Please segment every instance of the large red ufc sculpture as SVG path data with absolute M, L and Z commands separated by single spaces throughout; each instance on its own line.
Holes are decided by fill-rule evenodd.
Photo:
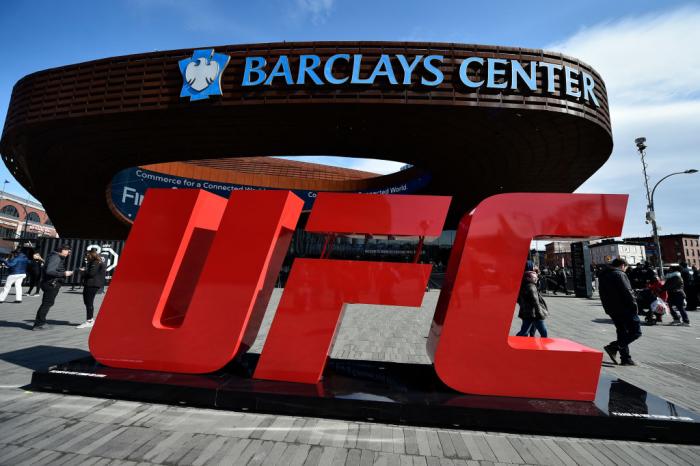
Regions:
M 251 347 L 258 331 L 279 269 L 301 211 L 302 201 L 288 191 L 235 191 L 228 200 L 200 190 L 157 190 L 148 190 L 90 338 L 90 350 L 98 361 L 108 366 L 201 374 L 218 370 Z M 429 337 L 428 350 L 440 379 L 457 391 L 476 394 L 582 400 L 594 399 L 602 353 L 567 340 L 508 336 L 515 302 L 532 237 L 587 237 L 618 236 L 622 229 L 627 195 L 544 194 L 505 194 L 486 199 L 461 221 Z M 253 377 L 314 384 L 321 378 L 345 304 L 351 303 L 420 306 L 430 272 L 429 264 L 344 261 L 324 259 L 296 259 Z M 440 235 L 449 204 L 449 197 L 319 193 L 305 229 L 330 235 L 344 234 L 434 237 Z

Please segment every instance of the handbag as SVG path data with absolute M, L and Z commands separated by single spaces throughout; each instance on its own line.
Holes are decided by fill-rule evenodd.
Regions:
M 651 313 L 661 316 L 669 313 L 669 308 L 668 304 L 661 299 L 657 298 L 651 303 L 650 307 Z

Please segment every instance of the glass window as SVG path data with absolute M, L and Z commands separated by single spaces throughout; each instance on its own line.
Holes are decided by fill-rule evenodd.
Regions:
M 49 218 L 48 217 L 44 223 L 46 225 L 53 226 L 53 225 Z
M 29 212 L 27 216 L 28 221 L 34 222 L 36 223 L 40 223 L 40 218 L 38 214 L 34 212 Z
M 2 227 L 0 227 L 0 238 L 15 238 L 16 236 L 16 230 L 8 228 Z
M 1 213 L 5 215 L 18 218 L 19 217 L 19 213 L 17 209 L 14 206 L 10 205 L 5 205 L 0 212 Z

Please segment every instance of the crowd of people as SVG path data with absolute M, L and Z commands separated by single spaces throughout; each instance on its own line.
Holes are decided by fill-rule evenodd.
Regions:
M 615 364 L 632 366 L 636 365 L 630 354 L 629 345 L 642 336 L 640 315 L 644 316 L 648 324 L 654 325 L 662 321 L 662 316 L 667 313 L 671 314 L 672 320 L 669 325 L 690 326 L 690 320 L 687 311 L 696 310 L 700 299 L 700 273 L 696 267 L 689 268 L 686 263 L 670 267 L 668 272 L 662 279 L 648 263 L 639 264 L 631 269 L 624 259 L 616 258 L 610 264 L 596 269 L 595 274 L 600 299 L 605 312 L 609 315 L 616 329 L 616 340 L 605 346 L 604 350 Z M 553 270 L 541 271 L 529 260 L 526 265 L 517 300 L 519 308 L 518 316 L 522 321 L 521 330 L 515 335 L 534 337 L 537 332 L 542 338 L 548 335 L 545 320 L 549 314 L 546 302 L 541 294 L 551 290 L 555 295 L 559 290 L 568 296 L 566 269 L 558 267 Z
M 629 267 L 626 272 L 637 299 L 640 314 L 644 315 L 648 324 L 655 324 L 662 321 L 662 316 L 669 312 L 672 318 L 670 325 L 691 325 L 687 312 L 697 310 L 700 296 L 700 272 L 696 266 L 688 267 L 687 263 L 682 262 L 678 265 L 671 266 L 663 278 L 659 277 L 656 271 L 647 263 L 638 264 L 634 267 Z
M 571 275 L 570 271 L 563 267 L 556 266 L 553 270 L 546 267 L 542 268 L 540 280 L 538 282 L 538 289 L 543 293 L 552 292 L 555 296 L 559 291 L 567 295 L 571 294 L 568 288 L 568 280 Z
M 100 255 L 94 250 L 89 251 L 85 256 L 83 266 L 75 270 L 67 270 L 67 260 L 71 253 L 71 246 L 67 244 L 54 251 L 44 260 L 39 253 L 28 247 L 20 248 L 13 252 L 9 258 L 0 260 L 0 263 L 6 267 L 8 273 L 3 290 L 0 294 L 0 302 L 4 302 L 13 288 L 15 289 L 15 303 L 21 303 L 23 296 L 23 282 L 27 280 L 28 291 L 27 296 L 41 296 L 41 303 L 37 311 L 32 330 L 44 330 L 50 328 L 47 322 L 47 314 L 54 304 L 61 287 L 74 273 L 79 272 L 83 289 L 83 299 L 86 310 L 86 320 L 76 328 L 91 328 L 94 323 L 94 300 L 96 295 L 105 285 L 106 267 Z

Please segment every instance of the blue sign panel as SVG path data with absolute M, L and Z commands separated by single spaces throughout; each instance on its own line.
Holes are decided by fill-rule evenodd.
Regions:
M 197 189 L 202 189 L 227 198 L 233 190 L 264 190 L 273 188 L 251 186 L 188 178 L 165 174 L 137 167 L 120 171 L 113 177 L 111 185 L 111 200 L 115 208 L 127 219 L 134 220 L 148 188 Z M 424 174 L 404 183 L 393 185 L 389 185 L 380 189 L 368 191 L 357 191 L 361 193 L 378 194 L 408 194 L 417 192 L 426 186 L 431 178 L 429 174 Z M 293 189 L 291 190 L 304 201 L 304 211 L 310 210 L 317 195 L 318 191 Z

